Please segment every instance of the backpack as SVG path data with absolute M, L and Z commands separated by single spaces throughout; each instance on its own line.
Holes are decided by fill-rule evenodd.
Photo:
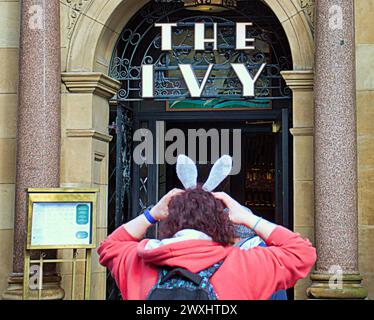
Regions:
M 223 262 L 223 260 L 197 273 L 193 273 L 183 268 L 176 268 L 172 269 L 160 268 L 159 273 L 158 280 L 149 293 L 146 300 L 217 300 L 218 298 L 212 285 L 209 280 L 215 272 L 216 272 Z

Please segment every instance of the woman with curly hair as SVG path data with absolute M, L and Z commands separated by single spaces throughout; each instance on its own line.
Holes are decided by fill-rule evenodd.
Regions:
M 101 264 L 109 268 L 121 292 L 123 299 L 136 300 L 143 300 L 150 297 L 150 293 L 160 284 L 160 270 L 167 268 L 200 275 L 214 265 L 216 269 L 210 274 L 209 282 L 217 299 L 226 300 L 242 300 L 269 299 L 275 291 L 293 287 L 298 280 L 307 276 L 316 260 L 316 251 L 308 240 L 304 240 L 297 234 L 283 227 L 269 222 L 255 215 L 224 192 L 213 193 L 207 190 L 214 189 L 195 184 L 184 183 L 186 190 L 174 189 L 162 198 L 155 206 L 119 228 L 103 241 L 98 249 Z M 235 225 L 242 225 L 253 230 L 267 245 L 244 250 L 234 245 L 236 238 Z M 159 221 L 159 239 L 142 239 L 150 226 Z M 171 295 L 164 296 L 172 299 Z

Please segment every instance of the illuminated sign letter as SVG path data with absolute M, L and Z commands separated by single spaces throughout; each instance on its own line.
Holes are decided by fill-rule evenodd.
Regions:
M 154 70 L 154 66 L 152 65 L 142 65 L 142 97 L 145 98 L 153 98 L 154 96 L 154 75 L 153 77 Z
M 213 23 L 213 32 L 214 34 L 212 39 L 206 39 L 205 36 L 205 24 L 203 23 L 195 23 L 195 50 L 205 50 L 205 43 L 209 43 L 209 42 L 213 43 L 213 50 L 217 50 L 217 23 Z
M 196 77 L 191 65 L 189 64 L 180 64 L 179 67 L 180 69 L 186 84 L 189 90 L 191 97 L 197 97 L 195 98 L 201 97 L 201 95 L 212 70 L 213 66 L 213 64 L 209 64 L 208 70 L 207 71 L 200 85 L 198 80 Z
M 172 35 L 171 30 L 172 32 L 172 27 L 176 27 L 177 25 L 177 23 L 157 23 L 156 22 L 155 27 L 161 27 L 161 50 L 164 51 L 171 51 L 172 49 Z
M 239 50 L 254 50 L 255 48 L 255 46 L 247 46 L 247 42 L 253 42 L 256 40 L 253 38 L 246 38 L 246 30 L 247 26 L 251 26 L 254 24 L 252 23 L 237 23 L 236 26 L 236 49 Z
M 243 96 L 246 97 L 254 97 L 255 95 L 255 84 L 266 65 L 266 63 L 263 63 L 254 78 L 252 79 L 251 75 L 247 69 L 244 64 L 236 64 L 232 63 L 231 65 L 238 77 L 243 87 Z

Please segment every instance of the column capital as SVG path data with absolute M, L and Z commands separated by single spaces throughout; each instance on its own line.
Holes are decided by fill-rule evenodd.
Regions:
M 66 86 L 69 92 L 76 93 L 90 93 L 95 94 L 104 98 L 109 99 L 113 97 L 121 87 L 121 83 L 118 81 L 102 73 L 98 72 L 66 72 L 61 74 L 62 81 Z
M 113 137 L 113 136 L 97 131 L 93 129 L 67 129 L 66 132 L 67 137 L 72 138 L 90 138 L 108 143 L 112 141 Z
M 294 91 L 313 91 L 314 87 L 314 71 L 312 70 L 292 70 L 288 71 L 282 71 L 281 73 L 286 82 L 287 85 Z
M 299 127 L 294 128 L 290 129 L 290 132 L 294 137 L 299 136 L 314 136 L 314 128 L 310 128 L 306 127 L 305 128 Z

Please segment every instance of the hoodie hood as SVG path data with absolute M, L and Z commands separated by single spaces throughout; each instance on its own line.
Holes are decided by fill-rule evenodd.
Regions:
M 161 240 L 156 239 L 152 239 L 148 241 L 145 247 L 146 250 L 150 249 L 154 249 L 167 244 L 183 241 L 188 240 L 207 240 L 212 241 L 212 238 L 204 233 L 200 231 L 193 229 L 184 229 L 179 231 L 171 238 L 169 238 Z
M 167 244 L 162 244 L 156 247 L 148 245 L 151 240 L 147 239 L 140 242 L 137 249 L 138 256 L 143 259 L 145 263 L 151 263 L 160 266 L 181 267 L 195 273 L 205 269 L 218 262 L 226 258 L 226 257 L 232 249 L 232 246 L 223 246 L 216 242 L 209 240 L 194 239 L 174 241 L 170 242 L 166 241 Z

